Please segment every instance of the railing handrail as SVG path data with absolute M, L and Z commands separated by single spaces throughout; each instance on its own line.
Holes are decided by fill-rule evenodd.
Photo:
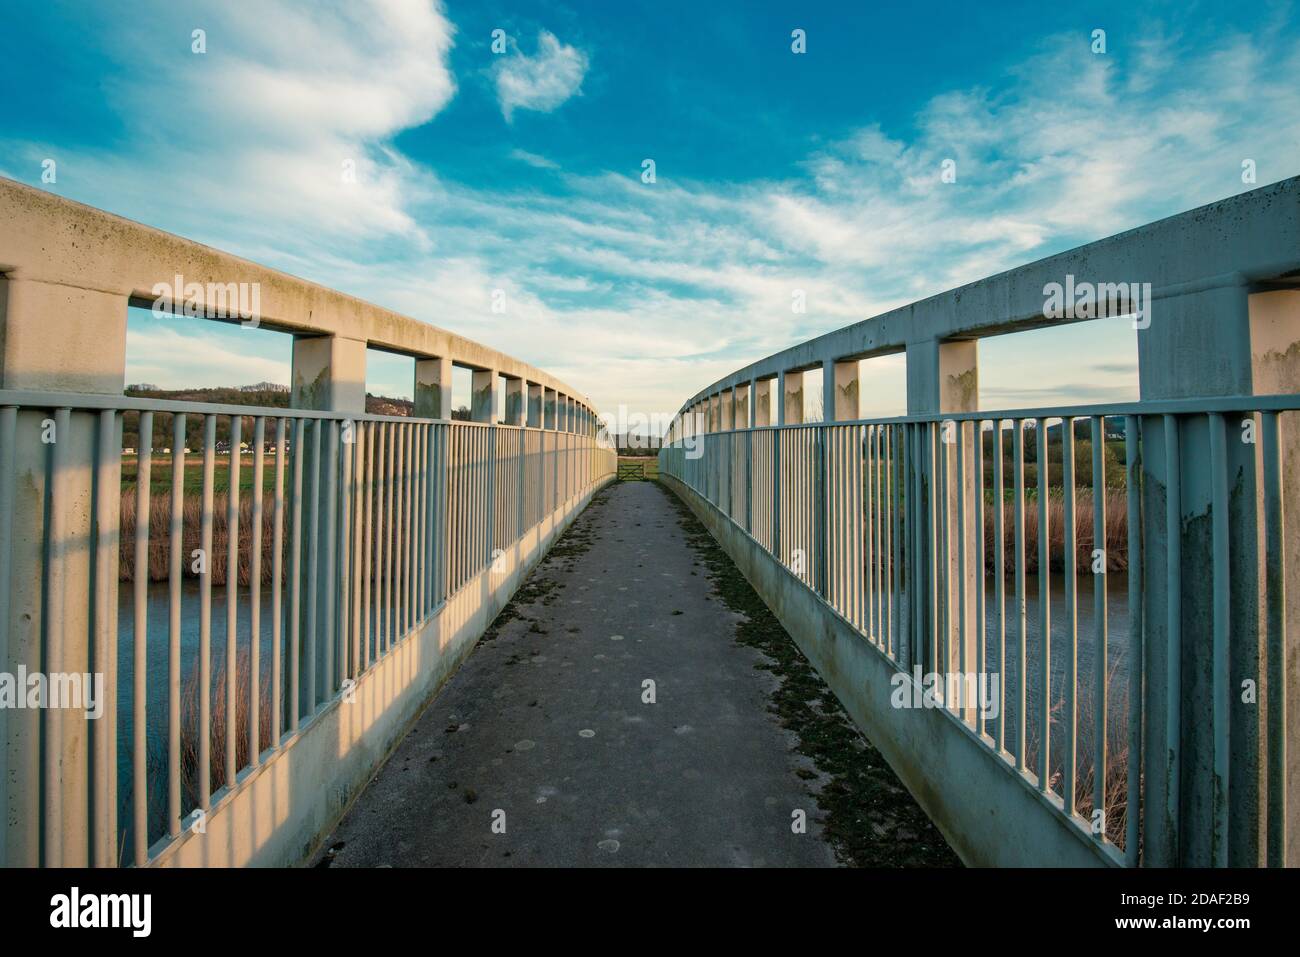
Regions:
M 284 418 L 432 424 L 451 424 L 478 427 L 498 427 L 526 431 L 562 434 L 579 434 L 571 431 L 529 426 L 519 426 L 503 422 L 483 422 L 461 419 L 449 419 L 326 410 L 159 399 L 134 396 L 72 392 L 17 390 L 0 390 L 0 408 L 11 407 L 92 410 L 148 411 L 167 413 L 206 414 L 252 417 L 277 417 Z
M 592 410 L 591 398 L 540 368 L 448 330 L 233 254 L 4 177 L 0 177 L 0 279 L 22 280 L 112 296 L 124 306 L 152 302 L 152 288 L 181 274 L 186 284 L 200 285 L 201 300 L 209 285 L 224 286 L 235 281 L 258 285 L 260 302 L 258 323 L 261 328 L 303 336 L 336 336 L 420 360 L 445 358 L 461 368 L 493 371 L 512 379 L 522 380 L 563 395 Z
M 1236 396 L 1094 404 L 903 415 L 899 416 L 750 426 L 688 433 L 687 437 L 792 429 L 816 428 L 826 426 L 877 426 L 931 422 L 1001 421 L 1006 422 L 1068 418 L 1195 414 L 1212 412 L 1223 413 L 1278 412 L 1300 410 L 1300 392 L 1252 396 Z M 5 394 L 0 390 L 0 405 Z M 684 440 L 679 438 L 668 447 Z
M 1153 302 L 1228 286 L 1294 288 L 1300 275 L 1300 177 L 1292 177 L 1031 262 L 899 307 L 798 343 L 744 366 L 699 390 L 682 405 L 678 415 L 719 393 L 789 373 L 821 368 L 827 363 L 896 354 L 919 341 L 975 339 L 1086 320 L 1044 316 L 1044 283 L 1061 282 L 1069 272 L 1084 278 L 1150 282 Z

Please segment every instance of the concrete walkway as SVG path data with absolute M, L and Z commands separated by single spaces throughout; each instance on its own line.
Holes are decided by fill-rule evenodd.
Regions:
M 733 640 L 739 617 L 715 594 L 708 571 L 682 532 L 682 517 L 667 491 L 649 482 L 621 482 L 600 494 L 529 580 L 331 835 L 317 859 L 321 866 L 824 866 L 836 864 L 813 791 L 825 775 L 795 750 L 799 735 L 783 728 L 770 702 L 780 679 L 763 667 L 764 655 Z M 808 820 L 805 833 L 794 833 L 798 811 Z

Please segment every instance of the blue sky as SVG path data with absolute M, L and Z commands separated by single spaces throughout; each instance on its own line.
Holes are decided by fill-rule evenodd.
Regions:
M 1244 190 L 1241 162 L 1255 160 L 1258 186 L 1300 173 L 1300 19 L 1291 3 L 1101 3 L 511 3 L 354 0 L 309 3 L 9 2 L 0 43 L 0 173 L 248 257 L 457 331 L 549 369 L 591 395 L 600 408 L 668 412 L 719 375 L 804 338 L 1045 255 Z M 1122 398 L 1134 395 L 1134 334 L 1116 322 L 981 344 L 982 405 L 989 408 Z M 132 316 L 128 379 L 172 386 L 287 380 L 289 344 L 277 334 Z M 900 411 L 901 358 L 869 365 L 870 410 Z M 409 393 L 409 362 L 376 360 L 370 372 L 372 390 Z M 57 161 L 57 183 L 41 183 L 42 160 Z M 806 30 L 807 53 L 790 51 L 794 28 Z M 207 53 L 191 52 L 193 29 L 206 30 Z M 1106 30 L 1106 53 L 1091 52 L 1092 30 Z M 807 293 L 807 313 L 791 313 L 793 290 Z M 956 161 L 957 182 L 940 182 L 943 160 Z M 505 291 L 506 314 L 491 312 L 493 290 Z M 655 160 L 656 182 L 641 182 L 643 159 Z M 508 37 L 504 54 L 491 50 L 494 29 Z M 344 161 L 355 163 L 356 183 L 339 175 Z

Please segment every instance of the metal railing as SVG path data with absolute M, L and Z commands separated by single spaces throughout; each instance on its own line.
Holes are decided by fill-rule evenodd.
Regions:
M 1286 797 L 1285 593 L 1279 586 L 1259 596 L 1263 612 L 1261 685 L 1274 689 L 1258 722 L 1253 705 L 1240 703 L 1240 680 L 1229 654 L 1232 541 L 1255 536 L 1255 510 L 1231 507 L 1242 486 L 1259 491 L 1263 562 L 1278 583 L 1286 578 L 1286 509 L 1282 493 L 1282 431 L 1293 426 L 1300 395 L 1230 400 L 1077 407 L 750 428 L 703 436 L 697 458 L 682 441 L 664 451 L 660 467 L 724 513 L 902 672 L 999 676 L 991 707 L 966 685 L 935 682 L 935 701 L 1049 800 L 1056 813 L 1119 862 L 1175 859 L 1177 842 L 1206 845 L 1214 865 L 1228 864 L 1232 816 L 1264 817 L 1269 865 L 1283 863 L 1289 822 Z M 1147 702 L 1165 711 L 1160 729 L 1143 719 L 1144 669 L 1152 659 L 1142 597 L 1151 575 L 1161 575 L 1164 688 L 1182 689 L 1181 622 L 1186 610 L 1177 537 L 1162 532 L 1180 524 L 1178 488 L 1186 480 L 1212 487 L 1211 564 L 1204 576 L 1214 633 L 1208 726 L 1212 804 L 1182 821 L 1178 788 L 1182 691 Z M 1180 429 L 1208 429 L 1212 457 L 1205 472 L 1176 478 L 1155 497 L 1142 466 L 1152 441 L 1175 462 Z M 1234 723 L 1262 735 L 1265 756 L 1232 747 Z M 1167 753 L 1173 769 L 1158 783 L 1147 778 L 1144 754 Z M 1081 586 L 1091 592 L 1089 628 L 1080 627 Z M 1119 611 L 1107 600 L 1117 592 L 1124 598 Z M 1153 536 L 1161 553 L 1143 555 Z M 1230 441 L 1248 451 L 1234 456 Z
M 96 396 L 0 392 L 0 564 L 21 552 L 17 538 L 43 528 L 44 674 L 83 673 L 88 663 L 64 657 L 63 609 L 78 604 L 92 609 L 91 673 L 104 676 L 105 713 L 92 725 L 86 754 L 72 754 L 57 746 L 82 719 L 59 708 L 7 713 L 7 721 L 31 721 L 25 747 L 10 754 L 7 770 L 31 796 L 41 864 L 65 861 L 64 846 L 88 843 L 94 865 L 143 864 L 214 805 L 214 793 L 239 788 L 244 773 L 269 760 L 327 704 L 339 698 L 544 518 L 614 475 L 615 453 L 592 436 L 502 425 Z M 35 466 L 46 492 L 41 516 L 23 516 L 15 529 L 14 491 Z M 132 480 L 123 485 L 122 431 L 128 417 L 141 438 Z M 66 473 L 89 467 L 95 492 L 90 503 L 64 494 Z M 65 589 L 63 571 L 67 561 L 89 561 L 91 586 L 87 595 Z M 61 785 L 72 759 L 90 767 L 88 795 L 73 794 Z M 88 507 L 92 541 L 75 541 L 65 533 L 65 515 Z M 0 593 L 0 629 L 7 629 L 10 596 Z M 196 422 L 202 439 L 192 451 L 185 446 Z M 92 450 L 88 462 L 71 459 L 78 446 Z M 153 594 L 153 580 L 166 585 L 166 598 Z M 157 674 L 165 693 L 151 686 Z
M 0 707 L 0 863 L 25 866 L 135 863 L 288 864 L 299 863 L 485 629 L 509 595 L 597 487 L 614 476 L 615 458 L 588 399 L 550 373 L 444 329 L 47 192 L 0 178 L 0 677 L 7 688 L 58 679 L 60 693 L 104 681 L 100 718 L 58 706 Z M 288 410 L 123 397 L 130 306 L 283 333 L 291 352 Z M 365 415 L 367 355 L 372 348 L 411 359 L 413 418 Z M 452 421 L 453 377 L 469 378 L 471 422 Z
M 1300 791 L 1294 764 L 1300 600 L 1286 552 L 1300 540 L 1300 511 L 1286 507 L 1300 484 L 1300 359 L 1300 178 L 1293 178 L 1043 259 L 797 344 L 721 378 L 686 401 L 669 431 L 660 469 L 725 518 L 712 526 L 848 708 L 965 857 L 973 862 L 1255 866 L 1300 864 L 1300 840 L 1288 809 Z M 1133 324 L 1140 403 L 994 411 L 979 410 L 979 341 L 987 337 L 1096 318 Z M 861 404 L 872 386 L 864 359 L 902 353 L 906 361 L 906 417 L 868 419 Z M 932 681 L 943 683 L 933 697 L 951 723 L 920 719 L 889 695 Z M 804 424 L 805 372 L 820 370 L 824 422 Z M 1057 292 L 1097 289 L 1094 305 L 1081 315 L 1056 308 Z M 864 638 L 881 660 L 847 651 L 841 633 Z M 997 692 L 991 704 L 965 687 L 971 676 Z M 916 747 L 930 733 L 942 742 L 936 762 Z

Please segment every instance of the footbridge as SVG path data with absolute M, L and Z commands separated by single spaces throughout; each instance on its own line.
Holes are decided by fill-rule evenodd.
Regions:
M 801 343 L 719 379 L 683 404 L 658 457 L 658 486 L 624 470 L 589 398 L 546 372 L 452 333 L 219 251 L 0 179 L 0 667 L 12 693 L 0 711 L 0 862 L 12 866 L 207 866 L 516 863 L 938 863 L 1121 866 L 1296 865 L 1298 583 L 1289 553 L 1300 537 L 1300 180 L 1288 180 L 1042 260 Z M 178 313 L 275 329 L 292 336 L 292 383 L 285 407 L 168 401 L 125 396 L 128 307 L 157 305 L 161 285 Z M 1132 403 L 991 411 L 979 409 L 979 340 L 1099 314 L 1137 327 L 1140 398 Z M 374 348 L 414 359 L 411 416 L 366 412 L 366 353 Z M 901 353 L 906 359 L 906 416 L 864 417 L 872 358 Z M 789 740 L 802 716 L 844 737 L 835 779 Z M 450 386 L 457 367 L 471 374 L 470 421 L 454 419 Z M 823 416 L 804 422 L 804 390 L 821 375 Z M 231 312 L 243 283 L 259 290 L 256 317 Z M 1086 284 L 1092 309 L 1058 308 Z

